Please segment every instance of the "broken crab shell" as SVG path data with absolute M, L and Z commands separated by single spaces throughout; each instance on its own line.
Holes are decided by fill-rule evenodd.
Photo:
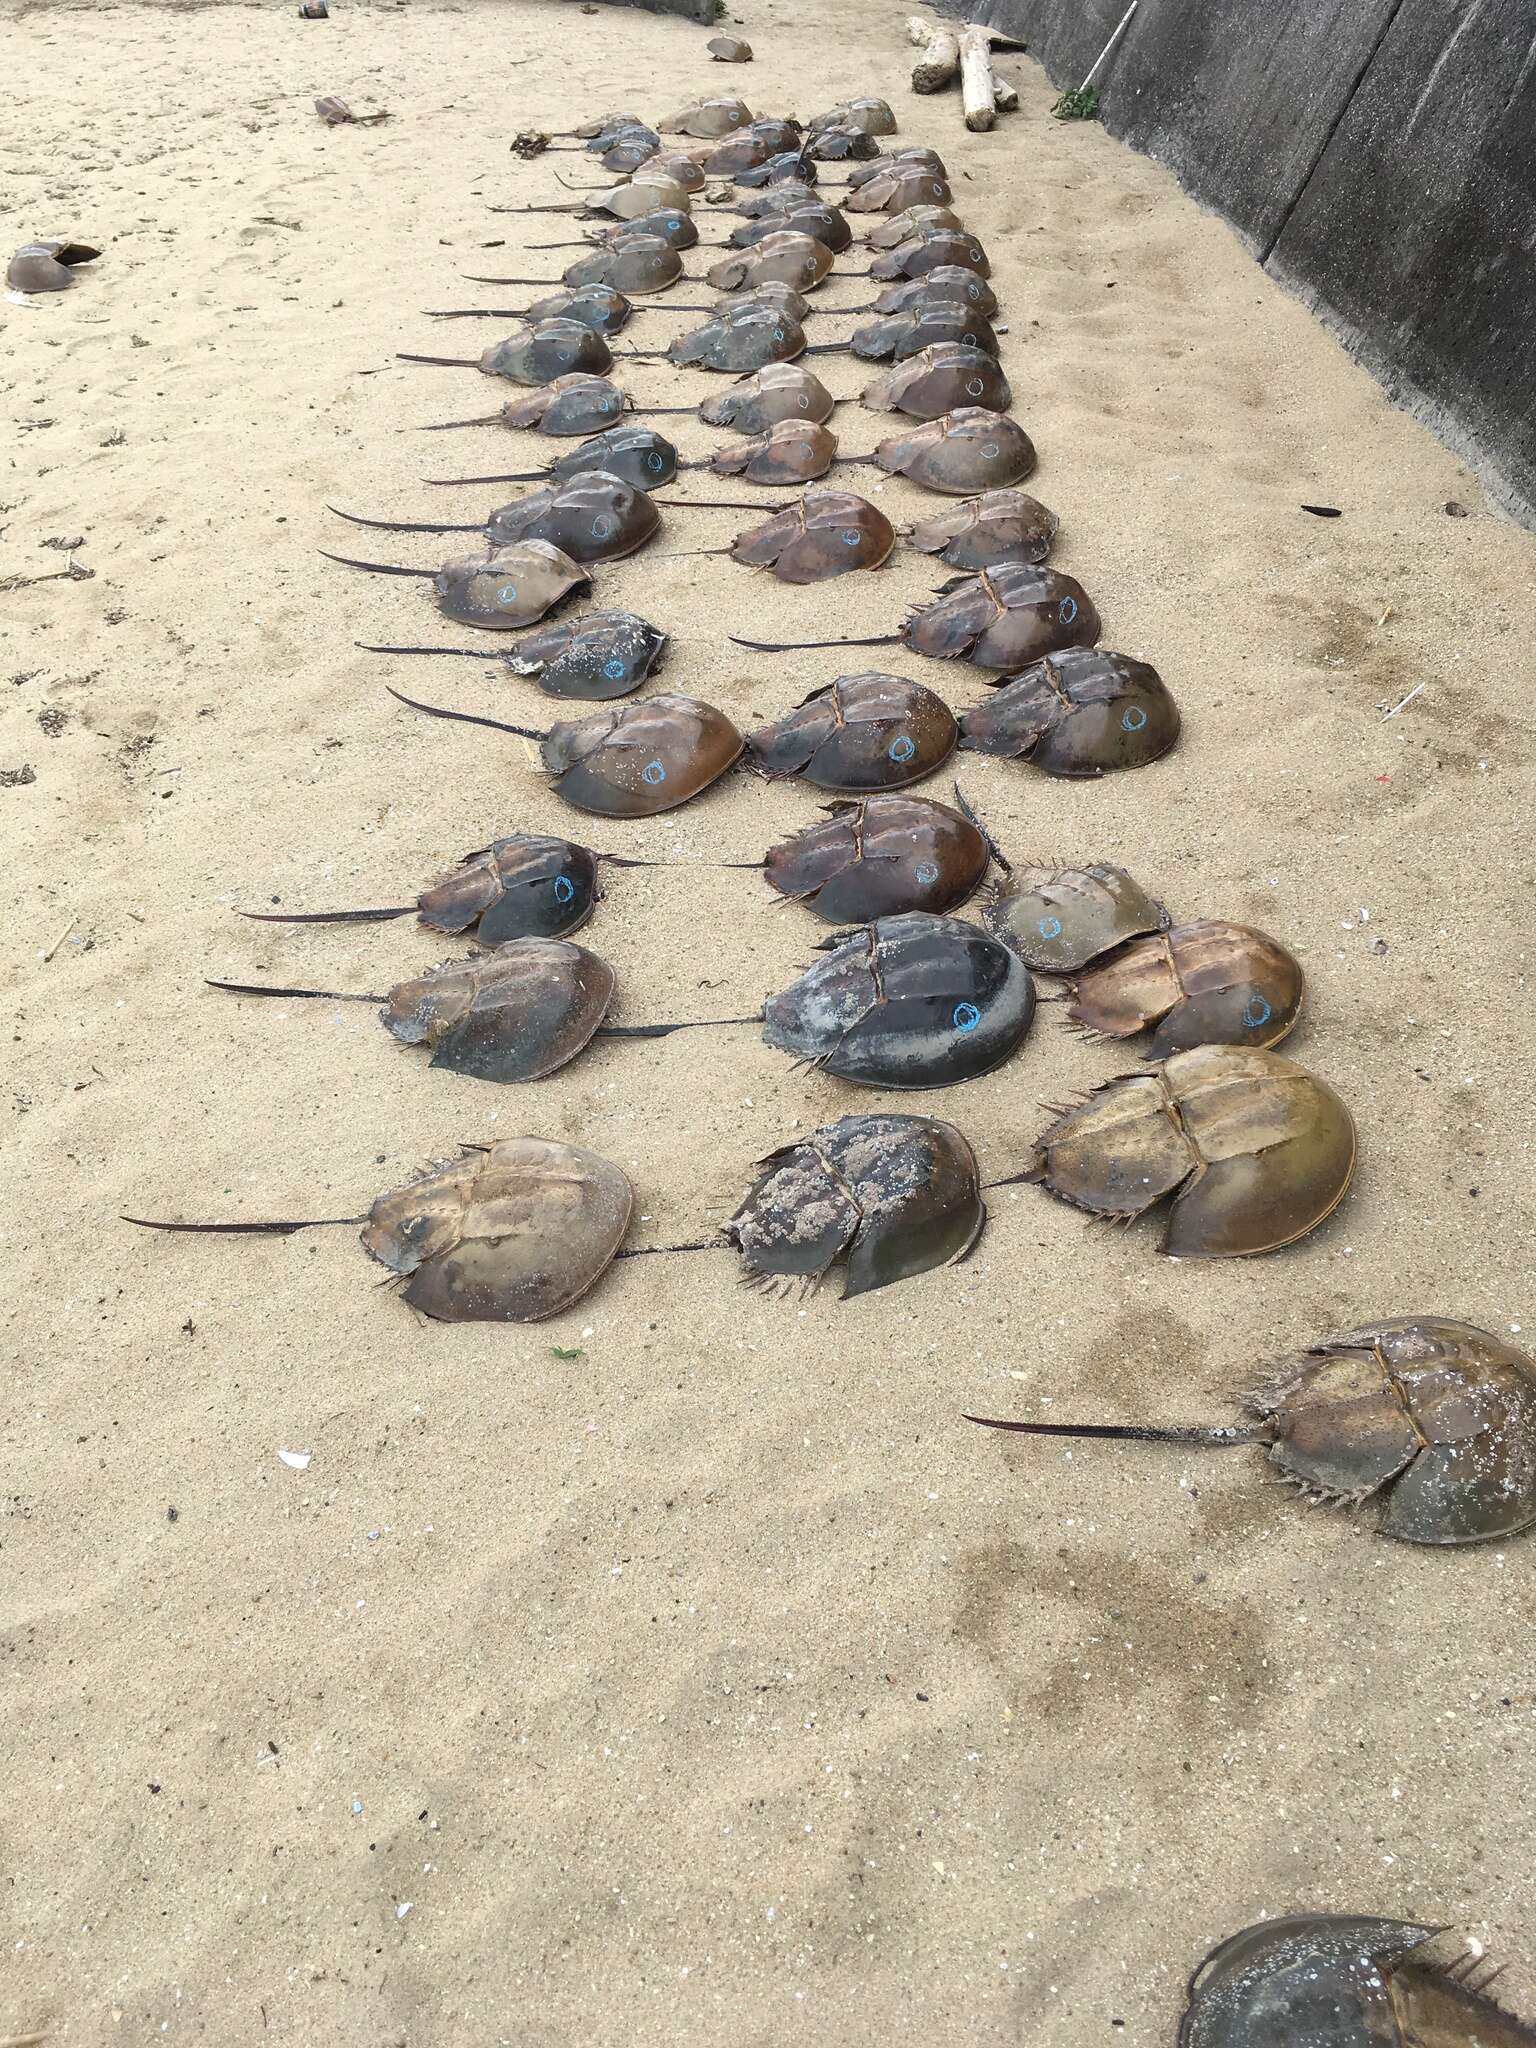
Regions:
M 1349 1187 L 1355 1164 L 1355 1127 L 1345 1104 L 1331 1088 L 1277 1053 L 1205 1044 L 1174 1055 L 1158 1067 L 1106 1081 L 1055 1120 L 1036 1141 L 1031 1168 L 1021 1177 L 1100 1218 L 1129 1222 L 1173 1194 L 1161 1250 L 1176 1258 L 1249 1256 L 1281 1248 L 1315 1228 L 1337 1207 Z
M 1006 646 L 1014 657 L 1005 666 L 1015 667 L 1019 658 L 1032 663 L 961 719 L 962 748 L 1026 761 L 1050 774 L 1078 779 L 1148 765 L 1172 749 L 1182 726 L 1177 704 L 1156 670 L 1148 664 L 1094 648 L 1100 621 L 1080 586 L 1047 570 L 1020 567 L 1013 573 L 1005 566 L 985 573 L 995 584 L 1011 573 L 1042 579 L 1041 595 L 1034 606 L 1015 607 L 981 639 L 998 653 Z M 1054 643 L 1041 659 L 1032 641 L 1035 631 Z M 988 656 L 985 666 L 1002 666 Z
M 1133 938 L 1162 931 L 1172 922 L 1166 910 L 1146 893 L 1123 868 L 1096 864 L 1080 868 L 1015 865 L 986 901 L 981 915 L 988 930 L 1015 949 L 1035 972 L 1066 976 Z
M 1275 939 L 1253 928 L 1220 920 L 1202 920 L 1135 938 L 1110 957 L 1088 967 L 1070 984 L 1069 1018 L 1090 1034 L 1123 1038 L 1153 1027 L 1150 1057 L 1158 1060 L 1196 1045 L 1225 1044 L 1271 1048 L 1292 1030 L 1302 1007 L 1304 979 L 1299 961 Z
M 765 880 L 782 896 L 802 903 L 827 921 L 845 926 L 907 911 L 941 913 L 955 909 L 972 894 L 985 875 L 993 851 L 985 835 L 968 816 L 930 799 L 887 793 L 829 806 L 823 819 L 769 849 L 764 865 Z
M 616 1254 L 628 1229 L 633 1201 L 631 1185 L 619 1167 L 584 1148 L 536 1137 L 518 1137 L 470 1151 L 375 1201 L 360 1237 L 364 1248 L 391 1271 L 408 1279 L 404 1299 L 438 1320 L 535 1322 L 556 1314 L 589 1293 Z
M 809 695 L 786 716 L 746 736 L 748 763 L 769 778 L 795 777 L 832 792 L 849 793 L 901 789 L 930 775 L 952 754 L 959 732 L 949 707 L 923 684 L 889 674 L 867 672 L 840 677 Z
M 987 1221 L 975 1155 L 959 1129 L 936 1118 L 896 1114 L 846 1116 L 770 1153 L 757 1164 L 765 1168 L 724 1228 L 723 1235 L 741 1253 L 748 1283 L 776 1292 L 796 1283 L 814 1289 L 840 1257 L 846 1259 L 843 1300 L 967 1257 Z

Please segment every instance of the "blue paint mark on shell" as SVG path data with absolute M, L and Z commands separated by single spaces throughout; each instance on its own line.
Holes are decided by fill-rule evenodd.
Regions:
M 909 735 L 901 735 L 894 739 L 888 749 L 888 755 L 893 761 L 902 762 L 910 760 L 915 752 L 915 743 Z
M 932 885 L 938 878 L 939 870 L 936 864 L 927 861 L 918 863 L 915 869 L 915 877 L 918 883 L 926 887 Z
M 1065 625 L 1070 625 L 1076 618 L 1078 614 L 1078 607 L 1075 600 L 1069 596 L 1062 600 L 1059 611 L 1060 620 Z
M 964 1032 L 974 1031 L 980 1023 L 981 1013 L 976 1005 L 968 1002 L 962 1002 L 955 1007 L 952 1020 L 957 1030 Z
M 1120 721 L 1123 729 L 1128 732 L 1139 731 L 1148 724 L 1148 714 L 1144 708 L 1134 704 L 1125 710 Z
M 562 875 L 556 877 L 553 886 L 553 891 L 556 901 L 562 904 L 567 904 L 572 900 L 575 894 L 575 885 L 568 876 Z
M 860 537 L 856 529 L 845 529 L 840 533 L 843 543 L 851 547 L 858 545 Z
M 1052 940 L 1060 936 L 1063 930 L 1062 921 L 1054 916 L 1047 916 L 1039 921 L 1037 929 L 1042 937 L 1048 940 Z
M 515 584 L 508 583 L 500 586 L 496 593 L 496 602 L 502 606 L 514 606 L 518 600 L 518 590 Z
M 1267 1022 L 1273 1015 L 1272 1005 L 1262 996 L 1256 995 L 1251 997 L 1243 1012 L 1243 1022 L 1249 1029 L 1257 1029 Z
M 617 681 L 623 679 L 626 673 L 626 665 L 620 657 L 612 657 L 604 664 L 602 672 L 606 679 Z
M 666 770 L 660 759 L 653 759 L 644 766 L 641 771 L 642 780 L 653 786 L 661 784 L 666 778 Z

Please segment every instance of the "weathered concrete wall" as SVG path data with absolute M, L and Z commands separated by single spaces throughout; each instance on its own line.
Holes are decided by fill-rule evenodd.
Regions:
M 1394 395 L 1477 468 L 1494 497 L 1528 525 L 1536 519 L 1536 0 L 1146 0 L 1100 78 L 1102 118 L 1111 132 L 1168 165 L 1192 194 L 1230 220 L 1268 269 L 1307 300 Z M 1058 86 L 1078 84 L 1123 14 L 1125 0 L 983 0 L 978 17 L 1023 37 Z

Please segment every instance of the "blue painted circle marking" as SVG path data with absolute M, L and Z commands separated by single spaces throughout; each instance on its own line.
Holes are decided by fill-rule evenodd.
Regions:
M 809 410 L 809 400 L 807 395 L 801 394 L 798 399 L 798 405 L 801 410 Z
M 1068 625 L 1074 622 L 1078 615 L 1078 607 L 1075 600 L 1069 596 L 1061 601 L 1059 613 L 1061 624 Z
M 1128 732 L 1136 732 L 1148 725 L 1148 715 L 1145 709 L 1138 705 L 1132 705 L 1124 711 L 1120 722 L 1123 729 Z
M 664 460 L 660 453 L 654 451 L 645 458 L 647 468 L 653 472 L 660 472 L 664 466 Z
M 617 527 L 617 520 L 610 514 L 601 514 L 592 522 L 592 531 L 595 537 L 604 539 L 612 535 Z
M 970 1032 L 976 1029 L 981 1019 L 981 1013 L 973 1003 L 963 1002 L 956 1006 L 952 1020 L 956 1028 L 962 1032 Z
M 915 752 L 915 743 L 909 735 L 902 735 L 894 739 L 888 749 L 889 758 L 899 762 L 910 760 Z
M 597 401 L 595 409 L 600 413 L 611 412 L 614 408 L 614 400 L 605 397 Z
M 915 878 L 922 886 L 928 886 L 937 881 L 939 873 L 937 865 L 930 862 L 920 862 L 915 869 Z
M 575 895 L 575 887 L 570 878 L 564 875 L 559 875 L 554 881 L 553 892 L 557 902 L 564 904 L 569 903 Z
M 1261 996 L 1255 995 L 1248 1002 L 1242 1014 L 1244 1024 L 1249 1028 L 1255 1029 L 1266 1023 L 1273 1015 L 1272 1007 L 1268 1001 Z
M 858 545 L 860 537 L 858 531 L 853 529 L 844 529 L 841 534 L 841 538 L 845 544 L 851 547 Z
M 976 397 L 981 396 L 985 388 L 983 380 L 979 376 L 970 380 L 966 387 L 967 394 Z
M 1062 921 L 1054 916 L 1047 916 L 1039 921 L 1037 929 L 1042 937 L 1048 940 L 1052 940 L 1060 936 L 1063 930 Z
M 663 782 L 666 778 L 666 769 L 659 759 L 653 759 L 644 766 L 641 771 L 642 779 L 648 784 L 655 786 Z
M 604 663 L 602 673 L 605 678 L 616 681 L 623 679 L 627 672 L 625 662 L 619 657 L 613 657 Z
M 516 585 L 508 583 L 499 587 L 496 592 L 496 602 L 502 606 L 514 606 L 518 600 L 518 590 Z

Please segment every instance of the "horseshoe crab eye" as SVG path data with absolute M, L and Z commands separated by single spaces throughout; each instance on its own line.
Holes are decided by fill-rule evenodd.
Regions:
M 1134 705 L 1125 709 L 1120 722 L 1123 730 L 1130 732 L 1139 731 L 1148 724 L 1148 714 L 1144 708 Z
M 615 681 L 623 679 L 626 672 L 625 664 L 621 658 L 613 657 L 604 663 L 602 673 L 606 678 Z
M 961 1002 L 954 1010 L 952 1020 L 956 1029 L 962 1032 L 969 1032 L 975 1030 L 979 1024 L 981 1014 L 976 1005 L 968 1002 Z
M 936 864 L 929 862 L 922 862 L 917 865 L 914 872 L 916 880 L 924 886 L 929 886 L 937 880 L 939 871 Z
M 559 875 L 555 880 L 553 886 L 553 893 L 557 902 L 561 904 L 567 904 L 572 900 L 575 894 L 575 887 L 570 878 L 564 875 Z
M 889 758 L 899 762 L 904 762 L 912 758 L 915 751 L 915 743 L 909 735 L 902 735 L 893 740 L 888 750 Z
M 858 545 L 860 537 L 856 529 L 844 529 L 841 534 L 843 543 L 851 547 Z
M 1059 616 L 1062 624 L 1069 625 L 1074 622 L 1078 614 L 1078 608 L 1074 599 L 1069 596 L 1062 600 L 1059 610 Z
M 1269 1020 L 1273 1013 L 1271 1004 L 1261 996 L 1255 995 L 1249 1000 L 1242 1014 L 1242 1022 L 1251 1029 L 1260 1027 Z
M 506 607 L 516 605 L 518 598 L 518 591 L 516 585 L 508 583 L 499 587 L 496 592 L 496 604 Z
M 644 766 L 641 771 L 642 779 L 648 784 L 654 786 L 661 784 L 666 778 L 666 770 L 660 759 L 653 759 Z
M 1047 916 L 1039 921 L 1037 928 L 1042 937 L 1049 940 L 1054 939 L 1060 936 L 1063 928 L 1061 920 L 1054 916 Z

